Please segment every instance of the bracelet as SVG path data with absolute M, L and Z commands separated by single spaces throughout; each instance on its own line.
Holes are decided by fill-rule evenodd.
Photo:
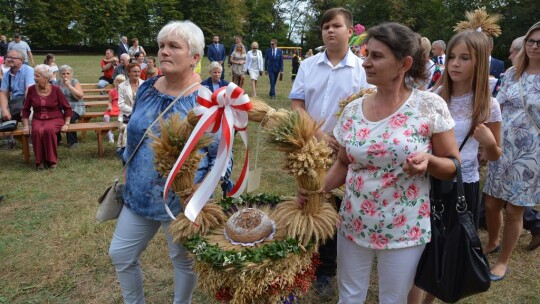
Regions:
M 69 126 L 69 124 L 67 123 L 63 124 L 66 126 Z

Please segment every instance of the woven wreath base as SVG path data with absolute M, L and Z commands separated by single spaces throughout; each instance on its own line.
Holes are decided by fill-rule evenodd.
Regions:
M 276 260 L 267 259 L 260 263 L 250 263 L 240 268 L 233 267 L 217 268 L 207 262 L 195 261 L 194 269 L 199 275 L 199 288 L 215 296 L 218 301 L 233 304 L 270 303 L 274 304 L 283 299 L 288 298 L 291 294 L 299 296 L 307 292 L 311 283 L 315 278 L 315 270 L 318 264 L 318 256 L 315 249 L 311 249 L 299 254 L 290 253 L 286 257 Z M 220 237 L 213 235 L 213 240 Z

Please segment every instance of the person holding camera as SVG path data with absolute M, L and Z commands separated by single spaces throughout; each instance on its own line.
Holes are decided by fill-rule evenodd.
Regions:
M 114 51 L 111 49 L 107 49 L 105 53 L 105 58 L 101 60 L 101 62 L 100 63 L 103 75 L 100 77 L 97 86 L 99 88 L 103 88 L 107 86 L 108 84 L 112 84 L 113 82 L 113 75 L 116 65 L 117 67 L 118 62 L 118 58 L 114 57 Z
M 118 86 L 118 105 L 120 109 L 120 114 L 118 118 L 119 124 L 119 132 L 117 144 L 117 152 L 120 157 L 123 153 L 127 140 L 127 132 L 125 132 L 128 121 L 132 111 L 132 108 L 135 103 L 137 91 L 139 87 L 145 80 L 140 79 L 141 69 L 137 63 L 128 63 L 126 70 L 129 78 Z

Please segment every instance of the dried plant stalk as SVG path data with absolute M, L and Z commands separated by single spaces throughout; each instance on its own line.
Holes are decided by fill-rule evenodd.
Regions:
M 161 133 L 159 137 L 153 134 L 149 135 L 153 138 L 152 146 L 154 150 L 154 161 L 157 171 L 165 177 L 167 177 L 172 169 L 193 130 L 194 126 L 190 121 L 195 123 L 197 118 L 191 110 L 188 114 L 188 118 L 180 120 L 180 114 L 173 114 L 169 119 L 160 121 Z M 170 231 L 174 239 L 180 241 L 199 233 L 203 234 L 224 222 L 225 216 L 219 207 L 215 205 L 208 204 L 202 210 L 196 219 L 197 227 L 182 214 L 171 224 Z M 182 203 L 194 192 L 194 179 L 200 160 L 205 156 L 197 150 L 207 146 L 211 143 L 212 137 L 208 136 L 204 136 L 199 140 L 174 179 L 171 187 L 175 192 Z
M 339 109 L 337 113 L 336 112 L 336 116 L 338 119 L 341 115 L 345 107 L 351 102 L 364 96 L 365 95 L 370 95 L 376 92 L 376 88 L 367 88 L 361 90 L 357 93 L 351 95 L 344 99 L 339 101 Z
M 315 137 L 315 133 L 320 126 L 320 123 L 313 121 L 305 111 L 292 111 L 286 116 L 278 117 L 268 123 L 268 142 L 277 149 L 286 153 L 286 157 L 284 165 L 284 170 L 288 173 L 296 178 L 298 187 L 307 191 L 308 195 L 308 202 L 304 206 L 304 212 L 314 215 L 318 212 L 323 199 L 321 194 L 316 192 L 321 188 L 325 173 L 332 163 L 332 151 L 324 141 L 317 141 Z
M 193 130 L 193 126 L 186 119 L 180 120 L 180 114 L 177 113 L 172 115 L 169 119 L 160 121 L 161 133 L 160 137 L 153 134 L 149 135 L 153 138 L 152 146 L 154 150 L 154 161 L 157 171 L 165 177 L 167 177 L 178 158 L 190 135 Z M 194 187 L 194 175 L 198 168 L 200 161 L 204 155 L 199 152 L 198 149 L 207 146 L 211 143 L 211 137 L 203 137 L 195 146 L 193 150 L 188 157 L 173 182 L 172 188 L 177 193 L 184 193 L 180 195 L 181 202 L 192 193 L 185 193 L 185 191 Z
M 325 200 L 319 204 L 317 213 L 309 213 L 305 212 L 305 208 L 301 207 L 296 201 L 289 201 L 280 203 L 272 213 L 271 216 L 276 222 L 278 229 L 285 229 L 287 237 L 296 238 L 303 246 L 307 246 L 309 242 L 320 244 L 333 237 L 335 231 L 338 218 L 337 210 Z
M 209 202 L 202 209 L 193 223 L 182 213 L 176 219 L 169 227 L 169 232 L 173 237 L 173 241 L 183 243 L 188 240 L 188 239 L 197 235 L 205 235 L 210 231 L 215 228 L 223 225 L 227 219 L 227 218 L 220 206 L 213 203 Z

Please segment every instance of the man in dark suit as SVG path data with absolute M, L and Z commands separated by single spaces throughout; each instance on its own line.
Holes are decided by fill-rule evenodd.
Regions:
M 499 79 L 501 75 L 504 71 L 504 62 L 500 60 L 495 58 L 490 55 L 490 76 L 491 75 L 498 79 Z M 490 54 L 492 53 L 494 43 L 492 37 L 489 37 Z
M 121 55 L 125 53 L 128 53 L 129 48 L 128 44 L 128 40 L 126 36 L 122 36 L 121 39 L 121 43 L 118 45 L 117 50 L 117 54 L 119 61 L 121 56 Z
M 222 67 L 221 75 L 221 79 L 224 79 L 225 70 L 224 68 L 224 64 L 226 57 L 225 47 L 221 44 L 219 42 L 219 36 L 214 34 L 213 38 L 213 42 L 212 44 L 208 46 L 207 55 L 208 58 L 210 62 L 212 62 L 217 61 Z
M 230 83 L 229 82 L 219 78 L 222 74 L 222 66 L 216 61 L 214 61 L 210 63 L 209 68 L 210 77 L 205 80 L 201 82 L 201 85 L 207 87 L 212 92 L 213 92 L 221 87 L 226 86 Z
M 270 43 L 271 47 L 265 51 L 265 74 L 269 75 L 270 83 L 270 93 L 269 91 L 270 98 L 275 99 L 275 86 L 279 74 L 282 80 L 283 68 L 283 52 L 277 48 L 277 39 L 272 39 Z

